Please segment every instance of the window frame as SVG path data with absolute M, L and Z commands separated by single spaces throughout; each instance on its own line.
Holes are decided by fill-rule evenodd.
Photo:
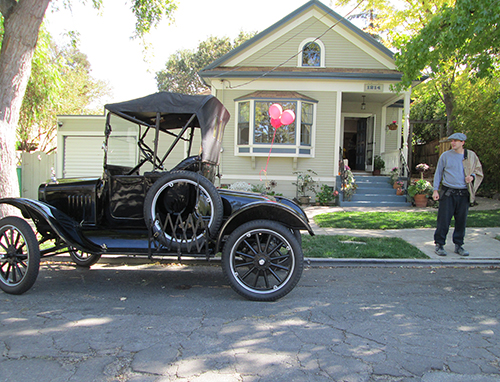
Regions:
M 326 66 L 326 53 L 325 46 L 321 40 L 312 37 L 304 40 L 299 44 L 298 51 L 298 56 L 297 67 L 306 68 L 325 68 Z M 303 63 L 303 50 L 306 45 L 311 42 L 313 42 L 318 44 L 320 48 L 320 65 L 318 66 L 305 66 L 301 63 Z
M 235 156 L 266 157 L 270 155 L 274 157 L 298 157 L 313 158 L 315 155 L 315 148 L 314 144 L 315 140 L 317 101 L 307 100 L 296 98 L 242 98 L 235 101 L 235 115 L 239 116 L 235 119 L 235 148 L 234 152 Z M 295 143 L 255 143 L 255 102 L 283 103 L 288 102 L 293 102 L 296 104 L 295 137 Z M 239 115 L 240 104 L 249 102 L 248 140 L 248 144 L 240 144 L 239 141 L 240 134 Z M 307 124 L 310 125 L 310 142 L 305 144 L 301 144 L 302 132 L 302 107 L 303 103 L 311 105 L 312 109 L 312 122 Z

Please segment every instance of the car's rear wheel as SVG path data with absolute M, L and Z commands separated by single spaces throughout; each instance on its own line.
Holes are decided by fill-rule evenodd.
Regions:
M 182 250 L 193 252 L 201 249 L 207 238 L 215 236 L 220 228 L 223 216 L 223 207 L 221 198 L 215 186 L 207 179 L 198 173 L 186 171 L 176 171 L 167 174 L 155 182 L 146 195 L 144 206 L 144 215 L 146 223 L 160 243 L 174 249 L 180 246 Z
M 244 224 L 232 232 L 227 239 L 222 255 L 222 266 L 224 274 L 232 288 L 241 295 L 251 300 L 264 301 L 273 301 L 286 295 L 294 288 L 300 279 L 303 269 L 303 252 L 295 234 L 289 229 L 277 222 L 268 220 L 256 220 Z
M 17 295 L 25 292 L 31 288 L 35 282 L 39 272 L 40 256 L 40 252 L 38 242 L 32 229 L 26 221 L 18 217 L 11 216 L 0 220 L 0 287 L 4 292 Z
M 82 251 L 75 248 L 69 247 L 68 251 L 72 260 L 77 266 L 82 267 L 89 267 L 93 265 L 99 261 L 101 257 L 101 255 L 99 254 L 95 254 Z

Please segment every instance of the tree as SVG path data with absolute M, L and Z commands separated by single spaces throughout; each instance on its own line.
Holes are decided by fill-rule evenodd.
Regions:
M 19 195 L 16 168 L 15 144 L 16 138 L 16 130 L 18 123 L 23 99 L 30 76 L 32 61 L 41 25 L 50 0 L 0 0 L 0 12 L 3 16 L 4 30 L 0 55 L 0 197 L 15 196 Z M 174 0 L 133 0 L 132 9 L 136 17 L 136 37 L 142 37 L 165 16 L 170 18 L 176 7 Z M 4 205 L 0 205 L 0 215 L 4 215 L 11 209 Z M 93 7 L 98 8 L 102 7 L 102 0 L 92 0 Z M 68 0 L 63 0 L 63 4 L 68 4 Z
M 197 94 L 208 89 L 197 73 L 212 62 L 238 46 L 255 35 L 255 33 L 249 33 L 240 32 L 237 38 L 231 43 L 230 39 L 226 37 L 222 38 L 212 36 L 199 44 L 197 50 L 180 50 L 170 56 L 163 70 L 157 72 L 156 75 L 157 86 L 159 91 L 166 91 L 190 94 Z
M 90 73 L 90 64 L 86 56 L 78 48 L 79 41 L 76 32 L 68 33 L 71 39 L 70 43 L 60 48 L 54 44 L 49 34 L 42 27 L 32 63 L 32 70 L 25 95 L 23 100 L 17 132 L 17 149 L 24 151 L 40 150 L 45 152 L 49 152 L 55 149 L 55 139 L 57 130 L 56 119 L 58 114 L 100 114 L 102 110 L 91 110 L 90 105 L 109 92 L 104 81 L 94 79 Z
M 423 71 L 430 79 L 435 80 L 445 107 L 448 121 L 446 135 L 453 134 L 456 116 L 454 112 L 456 90 L 456 77 L 465 72 L 470 80 L 478 78 L 491 77 L 498 67 L 500 55 L 500 2 L 496 0 L 458 0 L 454 7 L 445 6 L 416 34 L 412 36 L 400 36 L 396 41 L 399 51 L 395 56 L 397 68 L 403 73 L 402 80 L 397 88 L 400 89 L 411 86 L 412 81 L 420 77 Z
M 393 47 L 393 38 L 399 34 L 411 35 L 416 33 L 427 24 L 428 20 L 446 4 L 453 5 L 456 0 L 435 0 L 431 1 L 411 0 L 399 1 L 399 2 L 383 0 L 366 0 L 362 2 L 355 0 L 336 0 L 334 3 L 340 6 L 349 6 L 356 9 L 357 14 L 350 16 L 350 19 L 359 18 L 366 20 L 367 26 L 363 30 L 372 35 L 382 38 L 382 42 L 389 47 Z

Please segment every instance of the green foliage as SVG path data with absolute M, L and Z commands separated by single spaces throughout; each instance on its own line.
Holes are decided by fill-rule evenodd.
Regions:
M 298 196 L 306 196 L 308 191 L 316 193 L 316 182 L 312 175 L 317 175 L 317 173 L 310 169 L 304 171 L 298 171 L 293 173 L 297 176 L 297 181 L 291 184 L 296 186 Z
M 429 257 L 418 249 L 400 238 L 380 238 L 358 237 L 343 235 L 317 235 L 312 237 L 304 235 L 302 245 L 305 257 L 318 258 L 378 258 L 382 259 L 393 258 L 413 258 L 426 259 Z
M 316 202 L 318 202 L 322 205 L 328 205 L 333 203 L 337 197 L 339 192 L 335 190 L 331 187 L 326 184 L 322 184 L 320 188 L 320 191 L 316 192 Z
M 415 182 L 411 185 L 409 186 L 407 191 L 409 196 L 412 198 L 416 195 L 418 194 L 431 195 L 433 191 L 433 187 L 432 187 L 431 183 L 423 179 L 419 179 L 419 180 Z
M 205 67 L 228 52 L 241 44 L 255 35 L 255 33 L 247 33 L 241 32 L 238 36 L 232 43 L 228 37 L 219 38 L 211 36 L 206 40 L 199 43 L 197 50 L 180 50 L 169 57 L 164 69 L 156 73 L 157 86 L 159 91 L 165 91 L 189 94 L 197 94 L 208 89 L 197 73 Z
M 431 210 L 417 212 L 409 211 L 387 212 L 365 212 L 343 211 L 316 215 L 314 218 L 315 223 L 324 228 L 376 229 L 380 229 L 384 230 L 391 229 L 436 228 L 437 211 Z M 468 215 L 467 224 L 468 227 L 500 227 L 500 210 L 488 210 L 484 211 L 476 210 L 470 210 Z M 454 224 L 454 220 L 452 220 L 452 225 Z
M 385 169 L 385 162 L 380 155 L 375 155 L 374 160 L 374 169 L 377 170 L 381 170 Z
M 479 191 L 483 195 L 488 196 L 493 193 L 500 191 L 500 151 L 498 148 L 498 144 L 500 137 L 500 77 L 492 79 L 481 79 L 472 83 L 464 79 L 460 79 L 459 84 L 462 90 L 460 97 L 457 97 L 457 131 L 463 131 L 468 138 L 464 147 L 469 148 L 477 153 L 483 166 L 484 178 Z
M 67 46 L 60 48 L 53 43 L 50 35 L 42 28 L 40 32 L 35 54 L 32 63 L 32 70 L 22 105 L 17 132 L 18 150 L 31 151 L 37 149 L 44 151 L 51 151 L 55 146 L 55 138 L 57 129 L 56 120 L 58 114 L 94 114 L 101 113 L 101 110 L 91 110 L 89 105 L 107 93 L 106 84 L 102 81 L 94 79 L 90 74 L 90 65 L 85 54 L 78 50 L 78 39 L 75 33 L 70 33 L 71 41 Z

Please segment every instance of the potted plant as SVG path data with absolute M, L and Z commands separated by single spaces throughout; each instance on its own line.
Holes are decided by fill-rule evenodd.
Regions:
M 297 181 L 292 184 L 296 185 L 296 189 L 299 202 L 302 204 L 308 204 L 310 201 L 310 197 L 306 192 L 310 191 L 316 194 L 316 182 L 312 175 L 318 175 L 312 170 L 308 169 L 308 170 L 304 172 L 302 171 L 294 172 L 297 176 Z
M 397 188 L 395 185 L 395 182 L 398 180 L 399 176 L 399 168 L 397 167 L 393 167 L 390 173 L 390 180 L 389 182 L 394 186 L 392 187 Z
M 429 168 L 429 166 L 428 165 L 424 163 L 421 163 L 416 166 L 417 171 L 420 172 L 421 178 L 422 180 L 423 178 L 425 170 L 426 172 Z
M 416 207 L 427 207 L 427 197 L 431 195 L 433 191 L 433 187 L 432 187 L 431 183 L 423 179 L 420 179 L 409 186 L 407 191 L 409 197 L 413 199 Z
M 397 190 L 398 189 L 402 188 L 404 184 L 404 182 L 402 181 L 395 181 L 393 187 L 393 188 Z
M 374 158 L 374 162 L 373 167 L 374 165 L 373 175 L 380 175 L 381 171 L 381 170 L 385 169 L 385 162 L 380 155 L 376 155 Z
M 326 185 L 328 184 L 325 184 L 321 185 L 320 189 L 321 190 L 316 193 L 316 202 L 320 204 L 321 205 L 327 205 L 334 204 L 335 201 L 338 195 L 339 194 L 337 190 L 333 190 L 333 187 Z

